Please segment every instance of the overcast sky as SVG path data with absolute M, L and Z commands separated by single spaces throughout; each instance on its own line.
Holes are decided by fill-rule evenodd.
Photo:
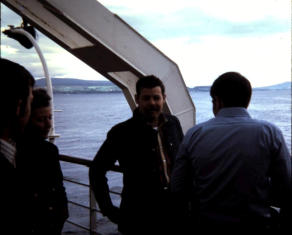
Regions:
M 141 1 L 133 0 L 102 0 L 101 3 L 114 13 L 118 15 L 166 55 L 178 64 L 187 86 L 210 85 L 221 74 L 228 71 L 238 71 L 247 77 L 254 87 L 271 85 L 291 80 L 291 0 L 285 0 L 145 0 Z M 38 41 L 48 64 L 50 75 L 54 77 L 67 77 L 85 79 L 102 79 L 100 75 L 43 35 L 39 33 Z M 9 39 L 1 33 L 1 56 L 19 62 L 29 69 L 35 77 L 44 77 L 40 62 L 33 49 L 23 49 L 16 41 Z M 1 31 L 8 25 L 20 25 L 22 19 L 1 3 Z

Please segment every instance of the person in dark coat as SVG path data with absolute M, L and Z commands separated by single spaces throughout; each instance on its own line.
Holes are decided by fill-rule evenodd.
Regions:
M 0 222 L 1 234 L 21 234 L 21 227 L 22 217 L 19 212 L 21 209 L 21 204 L 19 200 L 17 174 L 15 160 L 17 152 L 16 144 L 30 116 L 30 107 L 33 96 L 32 95 L 32 88 L 34 84 L 34 77 L 21 65 L 6 59 L 0 58 L 1 71 L 0 88 L 0 107 L 1 111 L 0 120 L 0 186 L 1 190 L 0 197 L 0 212 L 1 218 Z
M 163 84 L 159 79 L 154 76 L 147 76 L 139 79 L 136 85 L 136 102 L 139 106 L 134 111 L 132 118 L 116 125 L 108 132 L 107 138 L 96 155 L 89 170 L 90 183 L 101 212 L 113 222 L 118 224 L 119 231 L 123 234 L 170 234 L 174 218 L 172 201 L 169 189 L 169 179 L 174 159 L 183 136 L 182 128 L 178 119 L 172 115 L 162 113 L 163 105 L 165 102 L 165 89 Z M 123 188 L 121 196 L 121 203 L 119 208 L 113 204 L 110 197 L 106 174 L 114 165 L 117 160 L 123 174 Z
M 46 234 L 54 235 L 61 234 L 62 229 L 65 221 L 68 217 L 67 197 L 63 183 L 63 176 L 60 165 L 58 149 L 54 144 L 47 141 L 48 135 L 51 128 L 52 118 L 52 109 L 50 106 L 50 98 L 45 89 L 34 89 L 33 94 L 34 98 L 31 107 L 31 116 L 28 124 L 25 130 L 24 138 L 19 146 L 19 157 L 16 162 L 23 187 L 22 190 L 22 195 L 27 205 L 27 209 L 24 213 L 26 223 L 25 227 L 27 234 L 37 234 L 42 235 Z

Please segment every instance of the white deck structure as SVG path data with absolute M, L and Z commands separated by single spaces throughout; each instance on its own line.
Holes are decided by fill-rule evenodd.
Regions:
M 136 107 L 134 99 L 135 91 L 135 83 L 140 75 L 155 75 L 163 81 L 166 87 L 167 98 L 165 107 L 165 111 L 177 116 L 181 122 L 184 132 L 195 124 L 195 107 L 183 79 L 178 66 L 171 60 L 120 18 L 108 10 L 95 0 L 0 0 L 6 5 L 14 11 L 19 14 L 39 30 L 61 46 L 121 88 L 132 110 Z

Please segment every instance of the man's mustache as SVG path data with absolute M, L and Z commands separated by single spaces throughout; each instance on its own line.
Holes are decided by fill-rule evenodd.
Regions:
M 160 111 L 160 107 L 150 107 L 146 110 L 151 112 L 154 111 Z

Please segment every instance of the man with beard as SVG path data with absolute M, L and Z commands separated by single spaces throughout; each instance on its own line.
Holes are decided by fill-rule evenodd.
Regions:
M 136 85 L 136 94 L 135 99 L 138 106 L 133 113 L 133 117 L 126 121 L 115 125 L 108 133 L 107 138 L 99 150 L 93 161 L 89 172 L 90 182 L 101 211 L 103 215 L 108 217 L 111 221 L 118 224 L 119 231 L 123 234 L 170 234 L 172 230 L 173 221 L 175 217 L 169 189 L 170 176 L 175 156 L 183 136 L 182 129 L 178 119 L 171 115 L 162 113 L 163 106 L 165 102 L 165 88 L 161 80 L 154 76 L 146 76 L 139 79 Z M 120 207 L 113 205 L 109 192 L 109 187 L 107 183 L 106 172 L 112 169 L 117 160 L 123 174 L 123 187 Z
M 18 187 L 17 172 L 15 160 L 17 152 L 16 145 L 23 130 L 29 119 L 30 113 L 30 107 L 33 96 L 32 93 L 32 88 L 34 84 L 34 79 L 30 73 L 22 66 L 11 61 L 1 58 L 0 60 L 2 76 L 0 80 L 0 106 L 1 110 L 0 121 L 0 184 L 1 192 L 0 200 L 1 222 L 1 231 L 4 234 L 21 234 L 21 224 L 22 219 L 20 215 L 25 216 L 25 212 L 21 211 L 21 197 L 18 191 Z

